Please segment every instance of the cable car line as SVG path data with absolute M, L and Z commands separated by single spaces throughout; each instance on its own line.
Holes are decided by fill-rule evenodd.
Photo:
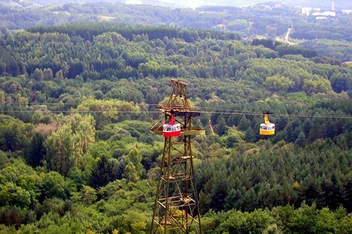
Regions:
M 285 117 L 300 118 L 319 118 L 338 119 L 352 119 L 352 116 L 341 116 L 335 115 L 337 116 L 329 115 L 331 116 L 325 115 L 313 114 L 309 115 L 301 114 L 288 114 L 272 113 L 271 116 Z M 258 116 L 262 116 L 263 114 L 264 113 L 256 112 L 240 112 L 242 111 L 237 112 L 231 111 L 227 112 L 219 111 L 198 111 L 201 113 L 213 114 L 236 115 L 241 115 Z
M 234 115 L 257 116 L 262 116 L 263 114 L 262 112 L 246 111 L 236 111 L 229 109 L 204 108 L 194 108 L 198 112 L 202 114 L 211 114 L 230 115 Z M 352 119 L 352 114 L 351 116 L 345 115 L 320 115 L 319 113 L 309 114 L 290 114 L 274 113 L 270 113 L 270 116 L 280 117 L 299 118 L 314 118 L 337 119 Z M 43 110 L 43 112 L 58 113 L 99 113 L 110 112 L 110 110 L 86 110 L 88 111 L 80 110 L 53 110 L 47 109 L 49 110 Z M 0 113 L 30 113 L 36 110 L 33 109 L 31 110 L 0 110 Z M 55 105 L 58 103 L 50 103 L 32 104 L 34 103 L 25 105 L 26 106 L 37 106 L 39 107 L 43 105 Z M 153 114 L 160 113 L 160 111 L 156 110 L 155 111 L 149 110 L 141 110 L 140 113 L 148 113 Z M 116 114 L 133 113 L 137 112 L 132 110 L 131 111 L 125 110 L 118 110 Z M 12 103 L 14 104 L 4 104 L 0 105 L 0 106 L 22 106 L 19 104 Z M 156 106 L 159 104 L 150 104 L 146 103 L 147 106 Z
M 314 118 L 337 119 L 352 119 L 352 116 L 342 115 L 344 116 L 334 115 L 329 115 L 309 114 L 311 115 L 303 114 L 288 114 L 272 113 L 271 116 L 283 117 L 296 118 Z M 232 111 L 206 111 L 198 110 L 199 113 L 204 114 L 213 114 L 232 115 L 236 115 L 257 116 L 261 116 L 264 114 L 260 112 L 254 112 Z M 89 110 L 85 111 L 81 110 L 45 110 L 42 112 L 57 113 L 99 113 L 112 112 L 109 110 Z M 31 113 L 35 111 L 36 110 L 0 110 L 0 113 Z M 134 113 L 139 114 L 135 111 L 119 110 L 118 109 L 117 114 L 122 113 L 120 114 Z M 138 113 L 148 113 L 153 114 L 160 113 L 160 111 L 143 110 Z

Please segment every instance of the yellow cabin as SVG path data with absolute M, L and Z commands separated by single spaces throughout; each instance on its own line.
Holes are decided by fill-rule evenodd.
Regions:
M 270 136 L 275 135 L 275 124 L 271 123 L 270 122 L 268 117 L 268 113 L 265 113 L 264 116 L 264 123 L 260 124 L 260 135 L 266 136 Z

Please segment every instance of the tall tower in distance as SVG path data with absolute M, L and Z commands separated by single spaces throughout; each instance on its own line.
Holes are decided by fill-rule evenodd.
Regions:
M 204 135 L 205 131 L 193 125 L 192 121 L 193 117 L 200 116 L 199 112 L 194 111 L 187 101 L 186 89 L 187 83 L 174 79 L 170 79 L 171 83 L 171 91 L 170 98 L 167 104 L 158 105 L 158 109 L 164 114 L 164 124 L 152 127 L 150 130 L 155 133 L 164 135 L 164 148 L 160 166 L 160 171 L 158 185 L 156 194 L 150 233 L 162 233 L 167 234 L 175 233 L 202 234 L 198 202 L 198 197 L 195 180 L 193 165 L 193 157 L 191 145 L 191 137 L 195 135 Z
M 332 1 L 332 11 L 335 11 L 335 3 L 336 2 Z

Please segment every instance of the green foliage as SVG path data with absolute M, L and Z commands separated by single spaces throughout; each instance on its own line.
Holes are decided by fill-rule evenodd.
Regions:
M 44 144 L 46 153 L 45 158 L 48 168 L 51 170 L 57 171 L 61 174 L 67 176 L 71 168 L 76 167 L 83 169 L 84 165 L 88 162 L 90 156 L 88 153 L 89 148 L 95 141 L 95 121 L 91 115 L 82 116 L 78 114 L 75 114 L 63 120 L 63 126 L 45 140 Z
M 70 193 L 75 191 L 76 190 L 75 186 L 69 179 L 65 179 L 63 176 L 58 173 L 54 171 L 52 171 L 43 175 L 42 195 L 41 196 L 45 199 L 54 197 L 62 199 L 67 199 L 70 197 Z
M 250 127 L 246 130 L 244 140 L 247 142 L 251 142 L 249 143 L 255 142 L 256 139 L 254 131 L 251 127 Z
M 9 163 L 3 165 L 0 171 L 0 182 L 2 186 L 3 205 L 17 205 L 23 207 L 27 207 L 35 203 L 38 198 L 40 194 L 40 188 L 42 183 L 41 179 L 37 174 L 31 167 L 26 165 L 22 160 L 17 160 L 13 163 Z
M 32 137 L 30 145 L 29 145 L 26 157 L 27 163 L 33 167 L 40 166 L 42 166 L 45 154 L 44 141 L 44 137 L 43 135 L 39 133 L 34 133 L 36 134 Z
M 226 123 L 225 119 L 221 116 L 217 119 L 217 123 L 219 123 L 215 126 L 216 132 L 220 135 L 226 134 L 225 133 L 227 129 Z
M 141 234 L 146 232 L 147 230 L 147 223 L 144 214 L 139 213 L 135 211 L 128 211 L 122 216 L 123 222 L 123 226 L 121 229 L 121 231 L 131 231 L 131 233 L 139 233 Z
M 291 79 L 285 77 L 271 76 L 272 77 L 267 77 L 264 83 L 266 87 L 270 90 L 277 91 L 282 91 L 284 92 L 291 88 L 293 88 L 294 84 L 294 82 L 290 80 Z
M 113 161 L 108 161 L 107 157 L 102 156 L 104 157 L 99 158 L 97 163 L 93 169 L 89 179 L 89 183 L 92 187 L 97 189 L 98 188 L 105 186 L 109 182 L 114 180 L 118 178 L 118 170 L 120 169 L 120 165 L 123 165 L 123 161 L 116 166 L 113 165 Z M 124 166 L 121 167 L 124 168 Z
M 0 168 L 2 168 L 5 163 L 6 165 L 7 161 L 8 163 L 9 161 L 8 157 L 6 153 L 2 151 L 0 151 Z
M 139 106 L 132 103 L 119 100 L 94 100 L 93 98 L 89 98 L 80 103 L 77 108 L 74 112 L 83 112 L 92 113 L 95 119 L 97 128 L 100 128 L 100 125 L 109 123 L 114 122 L 118 120 L 118 115 L 119 111 L 122 112 L 122 115 L 126 114 L 126 113 L 132 116 L 138 115 L 140 110 Z
M 168 99 L 170 76 L 188 83 L 187 92 L 189 101 L 202 113 L 192 124 L 202 126 L 210 133 L 211 126 L 216 134 L 192 138 L 192 148 L 203 229 L 206 233 L 350 233 L 350 214 L 352 210 L 351 171 L 352 124 L 351 120 L 352 104 L 349 98 L 351 70 L 328 58 L 315 57 L 315 52 L 266 40 L 254 40 L 252 45 L 241 42 L 236 34 L 202 30 L 186 30 L 178 28 L 117 25 L 113 23 L 93 24 L 70 24 L 54 27 L 40 27 L 15 33 L 12 39 L 9 34 L 1 35 L 0 78 L 0 128 L 0 217 L 1 229 L 12 233 L 11 224 L 20 232 L 37 233 L 111 233 L 118 230 L 125 233 L 143 233 L 148 230 L 160 168 L 160 157 L 163 151 L 163 138 L 150 133 L 150 128 L 161 116 L 154 110 L 158 103 Z M 251 22 L 246 21 L 220 22 L 241 30 L 247 22 L 246 31 L 254 30 L 270 35 L 287 29 L 259 22 Z M 271 138 L 259 136 L 258 128 L 264 111 L 274 112 L 270 119 L 276 126 L 277 134 Z M 69 4 L 59 7 L 57 11 L 78 12 L 80 7 Z M 175 146 L 177 155 L 183 145 Z M 30 166 L 17 157 L 23 157 Z M 180 15 L 185 14 L 184 10 L 178 10 Z
M 73 201 L 80 202 L 85 205 L 91 205 L 95 203 L 98 197 L 97 195 L 97 191 L 94 189 L 88 186 L 83 186 L 80 192 L 74 192 L 72 198 Z
M 125 165 L 124 173 L 123 177 L 129 180 L 130 181 L 134 182 L 138 181 L 143 174 L 145 174 L 145 172 L 142 164 L 141 163 L 142 159 L 142 155 L 139 152 L 137 148 L 135 148 L 131 150 L 125 159 L 126 167 Z
M 258 209 L 250 213 L 233 210 L 218 213 L 211 211 L 204 215 L 202 225 L 205 233 L 347 233 L 348 228 L 348 216 L 345 215 L 338 217 L 338 211 L 331 211 L 327 208 L 319 210 L 315 205 L 309 206 L 303 203 L 298 209 L 295 209 L 291 206 L 280 206 L 270 210 L 264 210 Z M 341 224 L 338 222 L 342 221 Z
M 6 182 L 5 184 L 0 186 L 0 192 L 1 206 L 9 205 L 10 204 L 21 207 L 25 207 L 30 205 L 31 201 L 31 197 L 30 192 L 18 186 L 11 182 Z
M 23 123 L 22 121 L 9 117 L 11 116 L 2 115 L 0 120 L 0 149 L 3 151 L 18 151 L 25 148 L 29 143 L 29 131 L 33 128 L 32 124 L 27 123 Z
M 49 137 L 47 139 L 45 143 L 46 156 L 46 162 L 49 169 L 56 171 L 63 175 L 68 175 L 68 173 L 73 164 L 73 159 L 74 149 L 72 131 L 69 125 L 65 125 L 56 132 Z
M 305 92 L 309 94 L 316 93 L 325 93 L 332 90 L 331 86 L 328 80 L 318 80 L 316 81 L 310 80 L 303 82 L 302 88 Z
M 206 233 L 264 233 L 266 229 L 270 228 L 270 225 L 274 224 L 274 220 L 269 211 L 265 210 L 256 210 L 251 213 L 243 213 L 239 211 L 232 210 L 224 213 L 207 213 L 204 218 L 207 221 L 203 222 L 203 226 Z M 213 220 L 210 224 L 211 217 Z
M 350 214 L 349 216 L 347 216 L 343 218 L 342 217 L 341 223 L 339 228 L 339 232 L 345 234 L 349 233 L 352 229 L 352 222 Z
M 350 51 L 350 42 L 348 42 L 340 40 L 326 39 L 322 39 L 312 38 L 311 40 L 303 41 L 299 44 L 305 48 L 309 48 L 315 50 L 319 55 L 324 56 L 328 56 L 328 58 L 317 58 L 316 62 L 329 63 L 334 65 L 336 64 L 337 65 L 341 63 L 341 61 L 350 61 L 351 57 L 349 53 Z M 339 59 L 337 61 L 331 58 Z
M 149 131 L 150 123 L 142 121 L 136 120 L 126 120 L 121 122 L 114 124 L 105 125 L 103 129 L 97 132 L 99 138 L 103 140 L 116 141 L 123 141 L 127 142 L 129 136 L 138 140 L 138 142 L 144 142 L 150 144 L 156 139 L 160 139 L 154 134 Z

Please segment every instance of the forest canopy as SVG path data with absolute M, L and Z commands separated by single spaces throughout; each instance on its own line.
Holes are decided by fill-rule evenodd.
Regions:
M 150 225 L 153 205 L 163 147 L 163 138 L 148 131 L 163 115 L 157 111 L 157 104 L 170 96 L 170 78 L 179 79 L 187 83 L 187 98 L 201 114 L 195 122 L 206 130 L 206 136 L 198 136 L 191 140 L 195 158 L 195 169 L 202 225 L 206 233 L 260 233 L 264 232 L 289 233 L 348 233 L 352 229 L 350 215 L 352 208 L 351 192 L 352 86 L 352 70 L 332 58 L 320 56 L 316 51 L 274 42 L 269 39 L 256 39 L 248 43 L 235 33 L 199 29 L 195 30 L 163 26 L 132 26 L 110 23 L 74 23 L 54 27 L 42 26 L 16 32 L 8 31 L 1 35 L 0 54 L 0 232 L 55 233 L 99 232 L 146 233 Z M 276 125 L 276 135 L 268 138 L 259 135 L 259 124 L 263 122 L 262 112 L 273 112 L 269 119 Z

